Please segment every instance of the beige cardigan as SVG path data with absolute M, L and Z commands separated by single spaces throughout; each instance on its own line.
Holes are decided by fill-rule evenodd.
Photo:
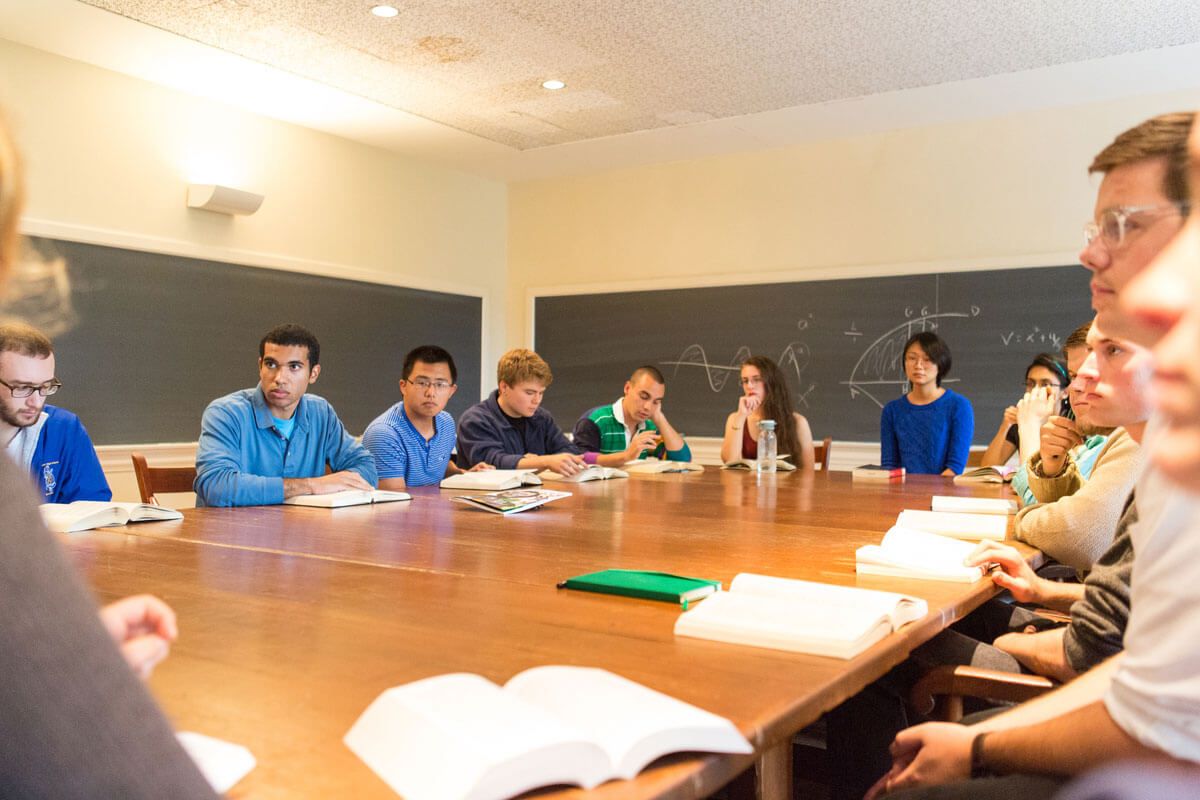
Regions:
M 1028 464 L 1029 487 L 1039 503 L 1023 508 L 1016 517 L 1016 538 L 1037 548 L 1050 557 L 1085 574 L 1112 543 L 1122 510 L 1139 474 L 1142 458 L 1141 449 L 1124 428 L 1118 428 L 1111 435 L 1096 460 L 1090 479 L 1085 481 L 1080 475 L 1073 458 L 1069 457 L 1064 470 L 1053 478 L 1041 477 L 1041 453 L 1033 455 Z

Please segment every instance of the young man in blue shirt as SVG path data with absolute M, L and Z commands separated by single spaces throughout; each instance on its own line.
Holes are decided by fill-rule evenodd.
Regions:
M 451 354 L 441 347 L 426 345 L 411 350 L 404 359 L 399 387 L 403 399 L 378 416 L 364 431 L 362 442 L 374 458 L 381 490 L 396 490 L 439 483 L 443 478 L 464 471 L 450 460 L 457 440 L 454 419 L 444 408 L 456 391 L 457 370 Z M 492 469 L 490 465 L 480 462 L 470 470 Z
M 349 435 L 329 403 L 317 395 L 305 395 L 308 388 L 319 377 L 319 343 L 314 335 L 299 325 L 287 324 L 271 329 L 260 342 L 259 384 L 212 401 L 203 415 L 197 459 L 197 475 L 194 486 L 199 506 L 237 506 L 278 504 L 293 496 L 373 489 L 378 478 L 370 453 Z M 325 475 L 326 462 L 333 472 Z
M 43 503 L 68 503 L 77 500 L 111 501 L 112 494 L 101 467 L 94 447 L 83 425 L 73 413 L 45 403 L 47 398 L 62 386 L 55 376 L 55 359 L 51 341 L 37 329 L 22 323 L 0 324 L 0 438 L 10 458 L 32 474 Z

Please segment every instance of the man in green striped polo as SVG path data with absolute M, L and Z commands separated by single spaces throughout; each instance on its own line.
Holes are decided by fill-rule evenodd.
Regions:
M 619 466 L 629 461 L 650 457 L 686 462 L 691 460 L 691 451 L 683 438 L 670 424 L 663 413 L 662 405 L 665 394 L 665 380 L 661 372 L 653 366 L 641 366 L 636 369 L 624 386 L 624 395 L 613 403 L 592 409 L 579 419 L 574 429 L 574 443 L 584 454 L 585 461 L 603 466 Z

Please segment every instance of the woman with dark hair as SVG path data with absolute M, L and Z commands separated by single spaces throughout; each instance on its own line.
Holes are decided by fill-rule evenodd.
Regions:
M 737 410 L 729 415 L 727 419 L 721 453 L 722 460 L 727 463 L 741 459 L 753 459 L 757 457 L 757 443 L 760 421 L 775 420 L 779 455 L 790 454 L 791 462 L 800 470 L 811 471 L 815 469 L 813 439 L 810 427 L 805 417 L 794 411 L 791 395 L 783 373 L 771 359 L 763 356 L 752 356 L 741 365 L 740 378 L 743 394 L 739 399 Z
M 881 418 L 881 464 L 887 468 L 903 467 L 909 473 L 955 475 L 961 473 L 966 465 L 974 428 L 974 415 L 970 402 L 964 397 L 940 385 L 952 367 L 950 350 L 940 337 L 930 332 L 922 332 L 911 337 L 903 348 L 903 366 L 910 388 L 906 395 L 890 402 L 884 407 Z
M 1004 466 L 1018 451 L 1020 464 L 1026 463 L 1039 448 L 1041 427 L 1051 415 L 1065 415 L 1069 407 L 1065 404 L 1067 386 L 1070 380 L 1066 364 L 1059 356 L 1049 353 L 1039 353 L 1025 371 L 1025 392 L 1021 402 L 1005 409 L 1000 426 L 981 459 L 981 466 Z

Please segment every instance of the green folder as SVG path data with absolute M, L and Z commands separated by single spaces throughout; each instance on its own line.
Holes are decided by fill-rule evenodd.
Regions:
M 719 581 L 696 578 L 666 573 L 634 570 L 611 569 L 572 577 L 557 585 L 562 588 L 643 598 L 678 603 L 686 610 L 689 602 L 705 597 L 722 589 Z

